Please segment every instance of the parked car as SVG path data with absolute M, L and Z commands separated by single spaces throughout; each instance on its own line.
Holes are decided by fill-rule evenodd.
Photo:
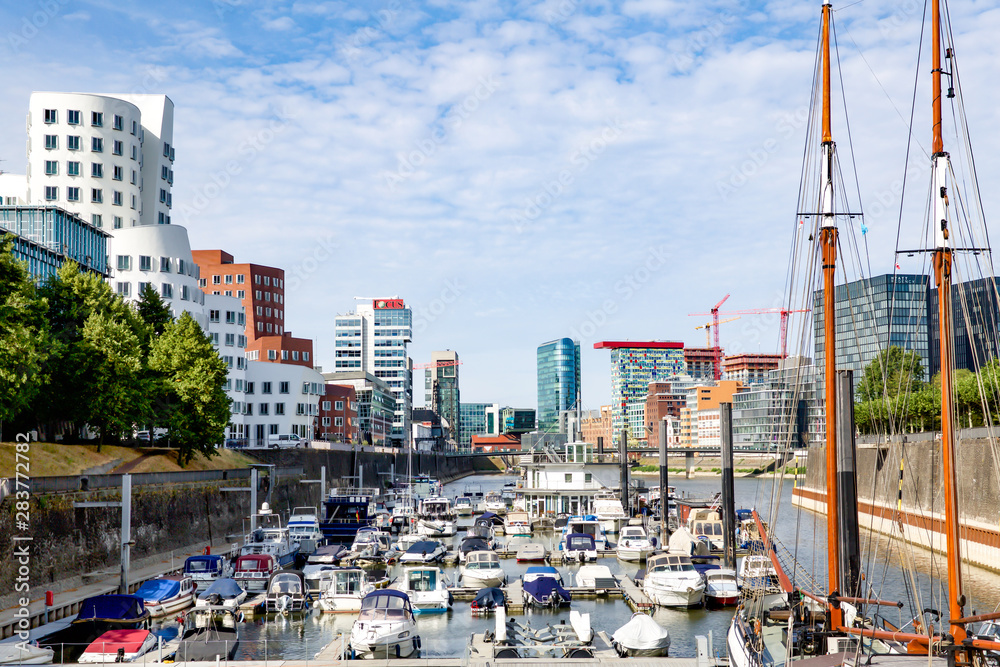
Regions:
M 224 445 L 226 448 L 237 449 L 241 449 L 247 447 L 247 440 L 244 438 L 230 438 L 225 441 Z
M 268 446 L 272 448 L 291 448 L 305 445 L 308 441 L 295 434 L 270 434 L 267 439 Z

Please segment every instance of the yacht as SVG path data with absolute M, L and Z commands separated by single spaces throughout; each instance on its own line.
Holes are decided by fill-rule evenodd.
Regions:
M 707 608 L 720 608 L 737 605 L 740 595 L 735 571 L 728 569 L 711 569 L 704 573 L 706 581 L 705 602 Z
M 324 501 L 324 516 L 320 524 L 321 531 L 329 543 L 342 544 L 350 544 L 360 528 L 370 526 L 370 511 L 378 490 L 371 488 L 339 487 L 330 489 L 328 496 Z
M 600 588 L 617 588 L 617 583 L 608 566 L 600 565 L 584 565 L 575 573 L 575 582 L 577 587 L 593 589 Z
M 235 564 L 233 578 L 243 589 L 249 592 L 259 592 L 264 590 L 267 582 L 272 573 L 278 570 L 277 562 L 271 554 L 252 554 L 238 557 Z
M 196 608 L 220 606 L 236 610 L 247 596 L 247 592 L 232 578 L 223 578 L 215 581 L 203 591 L 199 593 L 195 603 Z
M 147 629 L 113 629 L 105 632 L 88 646 L 78 660 L 81 664 L 96 663 L 103 664 L 121 662 L 133 662 L 157 646 L 157 637 Z
M 546 566 L 530 566 L 522 576 L 522 586 L 527 602 L 533 606 L 540 607 L 558 607 L 571 602 L 572 596 L 563 586 L 562 577 L 554 567 Z
M 706 542 L 712 551 L 722 551 L 724 547 L 724 528 L 719 513 L 715 510 L 696 509 L 691 511 L 691 516 L 689 516 L 687 528 L 696 539 Z
M 373 527 L 366 527 L 359 529 L 350 547 L 350 551 L 362 558 L 374 559 L 380 556 L 382 549 L 382 543 L 379 538 L 382 533 Z
M 649 556 L 647 563 L 647 569 L 643 583 L 643 590 L 656 605 L 667 607 L 681 607 L 686 608 L 700 606 L 703 602 L 706 585 L 700 573 L 696 571 L 689 557 L 681 555 L 660 553 Z
M 312 507 L 297 507 L 293 510 L 288 522 L 289 535 L 292 540 L 299 543 L 299 552 L 306 555 L 311 554 L 319 547 L 325 544 L 325 538 L 320 527 L 317 510 Z
M 528 513 L 521 511 L 512 511 L 507 514 L 504 524 L 504 529 L 505 535 L 512 536 L 530 536 L 532 533 L 532 525 Z
M 161 617 L 185 609 L 193 604 L 195 591 L 195 585 L 192 578 L 186 574 L 178 576 L 164 576 L 159 578 L 148 580 L 140 586 L 135 595 L 142 598 L 145 608 L 152 617 Z
M 290 567 L 295 563 L 299 548 L 299 544 L 291 539 L 288 528 L 282 526 L 280 517 L 272 512 L 267 502 L 263 503 L 260 510 L 254 517 L 253 530 L 245 536 L 245 541 L 239 555 L 252 555 L 265 554 L 273 556 L 279 568 Z
M 319 605 L 323 613 L 356 613 L 360 611 L 363 598 L 375 590 L 375 585 L 369 581 L 366 571 L 356 567 L 342 568 L 326 573 L 330 576 L 328 586 L 323 592 L 319 601 Z
M 565 561 L 577 561 L 582 562 L 597 560 L 597 548 L 593 536 L 585 533 L 569 533 L 564 535 L 559 545 Z
M 484 505 L 486 512 L 491 512 L 495 514 L 505 514 L 507 509 L 506 504 L 500 492 L 493 491 L 486 494 L 485 499 L 485 505 Z
M 349 552 L 347 548 L 339 544 L 320 547 L 309 556 L 302 571 L 306 581 L 307 589 L 312 593 L 319 593 L 321 589 L 319 582 L 323 577 L 323 573 L 337 568 L 337 564 L 341 558 Z
M 481 588 L 500 586 L 507 583 L 507 576 L 501 566 L 498 555 L 493 551 L 479 551 L 468 552 L 460 569 L 460 577 L 464 586 Z
M 452 597 L 448 589 L 449 582 L 439 567 L 433 566 L 415 566 L 405 568 L 393 588 L 408 595 L 413 609 L 414 613 L 442 613 L 450 610 L 452 605 Z
M 466 496 L 461 496 L 455 499 L 454 508 L 458 516 L 468 516 L 474 514 L 475 508 L 472 497 Z
M 268 581 L 264 603 L 266 612 L 279 612 L 284 613 L 304 611 L 309 609 L 305 580 L 302 572 L 293 570 L 275 572 Z
M 362 601 L 359 617 L 353 624 L 350 637 L 350 646 L 353 653 L 380 659 L 409 657 L 420 649 L 420 639 L 417 634 L 415 618 L 409 597 L 405 593 L 394 590 L 376 590 L 366 596 Z
M 616 554 L 618 559 L 631 562 L 645 560 L 655 549 L 653 542 L 649 539 L 645 530 L 642 526 L 635 526 L 629 525 L 622 528 L 616 548 Z
M 595 515 L 585 515 L 583 516 L 573 516 L 568 518 L 567 522 L 562 534 L 562 540 L 564 540 L 566 535 L 573 533 L 580 533 L 592 536 L 598 549 L 608 549 L 608 543 L 606 534 L 601 523 Z
M 399 559 L 401 563 L 423 563 L 442 562 L 446 553 L 446 549 L 440 542 L 428 540 L 424 540 L 413 543 Z
M 218 579 L 227 577 L 231 575 L 231 569 L 221 555 L 206 555 L 189 556 L 185 561 L 183 573 L 191 577 L 198 585 L 206 585 Z
M 600 522 L 605 533 L 617 534 L 622 527 L 628 523 L 629 517 L 623 508 L 621 500 L 613 491 L 603 491 L 595 494 L 592 509 L 593 513 Z

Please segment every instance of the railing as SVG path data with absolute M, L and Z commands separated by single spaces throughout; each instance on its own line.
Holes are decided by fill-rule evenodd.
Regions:
M 98 474 L 96 475 L 62 476 L 54 477 L 32 477 L 29 482 L 30 486 L 30 493 L 67 493 L 100 489 L 121 487 L 121 474 Z M 147 485 L 204 482 L 249 479 L 250 469 L 136 473 L 131 474 L 133 487 L 138 487 Z M 14 490 L 14 480 L 9 480 L 8 485 L 10 490 Z

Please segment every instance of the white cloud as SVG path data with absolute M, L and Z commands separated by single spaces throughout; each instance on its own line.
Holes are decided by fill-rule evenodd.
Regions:
M 287 31 L 293 29 L 296 25 L 294 20 L 290 17 L 286 16 L 282 16 L 271 20 L 264 21 L 263 26 L 266 30 L 273 31 Z
M 74 21 L 89 21 L 91 17 L 89 13 L 85 11 L 77 11 L 64 15 L 63 18 L 67 20 Z

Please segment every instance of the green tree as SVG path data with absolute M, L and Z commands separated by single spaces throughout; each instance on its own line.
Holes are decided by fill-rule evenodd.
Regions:
M 227 366 L 214 348 L 210 339 L 188 312 L 184 312 L 179 319 L 166 325 L 163 334 L 152 341 L 148 367 L 159 375 L 160 391 L 164 397 L 163 406 L 170 443 L 179 449 L 179 462 L 183 467 L 198 452 L 210 457 L 215 454 L 215 444 L 222 442 L 226 426 L 230 418 L 230 401 L 223 388 L 227 375 Z
M 173 319 L 170 307 L 166 304 L 150 283 L 145 283 L 139 294 L 139 299 L 136 306 L 138 316 L 145 326 L 142 338 L 143 348 L 148 352 L 152 340 L 156 337 L 162 335 L 166 327 Z
M 27 410 L 39 391 L 41 385 L 40 372 L 46 356 L 46 344 L 47 330 L 45 316 L 47 305 L 45 301 L 37 298 L 35 286 L 25 265 L 14 258 L 12 252 L 13 240 L 8 234 L 0 234 L 0 426 Z
M 862 402 L 911 394 L 921 389 L 925 373 L 919 357 L 914 351 L 905 351 L 897 346 L 892 346 L 877 355 L 865 368 L 864 373 L 858 387 L 858 400 Z
M 83 327 L 83 346 L 94 361 L 93 394 L 90 398 L 91 411 L 87 420 L 98 428 L 100 435 L 98 447 L 108 438 L 117 441 L 131 434 L 137 416 L 144 412 L 143 405 L 148 395 L 142 373 L 142 351 L 139 338 L 127 322 L 115 319 L 108 313 L 92 312 Z

